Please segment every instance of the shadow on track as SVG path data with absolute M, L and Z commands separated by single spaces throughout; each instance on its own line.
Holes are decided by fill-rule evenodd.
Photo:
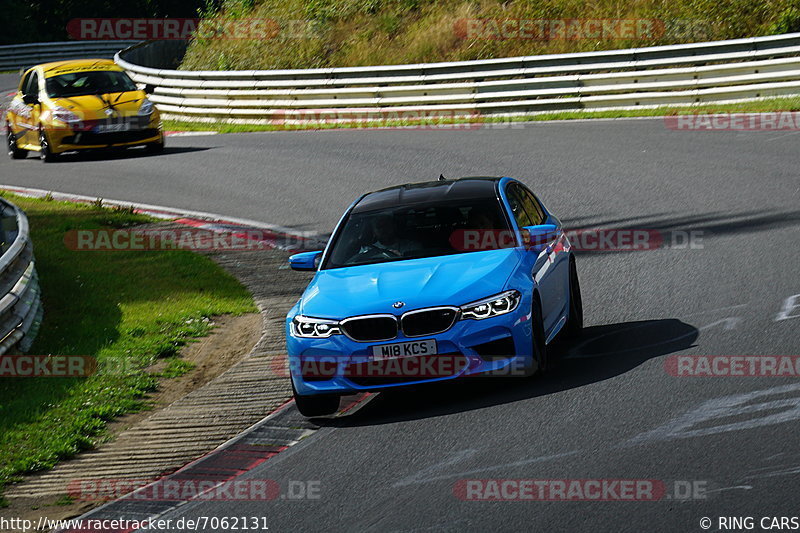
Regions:
M 135 159 L 140 158 L 156 158 L 188 153 L 210 150 L 213 147 L 177 147 L 167 145 L 162 153 L 149 153 L 143 148 L 115 149 L 101 149 L 70 152 L 66 152 L 58 157 L 56 161 L 49 164 L 56 168 L 60 165 L 72 163 L 80 163 L 98 161 L 105 161 Z M 30 152 L 27 158 L 32 162 L 38 158 L 38 152 Z
M 320 419 L 316 422 L 323 426 L 346 427 L 377 425 L 446 415 L 543 396 L 605 380 L 627 372 L 651 359 L 690 348 L 698 336 L 698 329 L 677 319 L 662 319 L 586 327 L 581 338 L 552 346 L 554 352 L 563 356 L 554 370 L 545 377 L 523 378 L 475 377 L 384 391 L 360 410 L 351 415 L 332 419 Z
M 713 212 L 697 215 L 670 215 L 663 213 L 621 218 L 605 218 L 601 216 L 586 216 L 561 220 L 565 227 L 574 230 L 584 228 L 591 228 L 625 230 L 645 230 L 658 231 L 663 239 L 662 246 L 669 247 L 676 243 L 675 239 L 691 231 L 701 232 L 704 241 L 716 237 L 744 233 L 754 233 L 800 225 L 800 210 L 773 211 L 761 210 L 735 212 Z M 632 253 L 626 250 L 602 250 L 602 253 L 617 252 Z M 576 254 L 583 255 L 594 253 L 577 250 Z

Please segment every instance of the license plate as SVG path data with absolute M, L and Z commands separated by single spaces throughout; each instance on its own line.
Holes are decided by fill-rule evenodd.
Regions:
M 415 341 L 389 344 L 372 346 L 372 351 L 373 359 L 378 360 L 407 357 L 433 355 L 437 353 L 436 340 L 430 339 L 428 340 Z
M 97 133 L 103 133 L 116 132 L 127 131 L 131 129 L 130 123 L 126 122 L 121 123 L 103 124 L 97 125 L 96 129 Z

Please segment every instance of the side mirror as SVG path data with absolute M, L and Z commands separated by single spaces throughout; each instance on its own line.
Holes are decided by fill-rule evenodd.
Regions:
M 34 105 L 39 103 L 38 95 L 34 93 L 30 93 L 32 94 L 27 94 L 23 95 L 23 102 L 28 105 Z
M 149 95 L 149 94 L 153 94 L 155 91 L 155 85 L 151 84 L 146 84 L 143 89 L 144 92 Z
M 317 271 L 323 251 L 313 251 L 311 252 L 306 252 L 295 254 L 289 257 L 289 264 L 291 269 L 299 271 Z
M 558 228 L 555 224 L 539 224 L 541 225 L 527 226 L 520 229 L 523 237 L 523 244 L 527 247 L 542 247 L 552 242 L 559 236 L 560 232 Z

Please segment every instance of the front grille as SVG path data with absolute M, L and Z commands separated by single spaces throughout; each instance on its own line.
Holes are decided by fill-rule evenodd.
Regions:
M 398 359 L 377 360 L 351 364 L 345 367 L 344 376 L 357 385 L 365 387 L 393 385 L 437 379 L 456 376 L 467 366 L 468 362 L 467 358 L 458 352 L 433 355 L 409 357 Z
M 390 316 L 370 316 L 368 317 L 357 317 L 344 320 L 341 324 L 344 333 L 352 339 L 358 341 L 380 341 L 393 339 L 397 336 L 398 330 L 397 318 Z
M 158 130 L 154 128 L 125 131 L 119 132 L 97 133 L 89 131 L 77 133 L 73 135 L 65 137 L 61 142 L 65 144 L 80 145 L 105 145 L 116 144 L 140 141 L 158 135 Z
M 147 128 L 149 126 L 151 117 L 149 115 L 137 116 L 114 117 L 110 117 L 103 119 L 90 120 L 84 121 L 84 127 L 86 131 L 91 131 L 96 127 L 102 125 L 111 125 L 125 123 L 130 125 L 130 130 L 139 130 Z
M 458 309 L 450 307 L 408 312 L 402 316 L 402 330 L 406 336 L 411 337 L 430 335 L 441 333 L 449 329 L 455 321 L 458 315 Z

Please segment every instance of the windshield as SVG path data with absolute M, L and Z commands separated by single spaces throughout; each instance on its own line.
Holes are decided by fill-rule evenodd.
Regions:
M 117 93 L 137 90 L 135 83 L 122 71 L 91 71 L 75 72 L 51 77 L 46 79 L 46 90 L 49 97 L 67 97 L 94 94 Z
M 516 242 L 513 237 L 504 239 L 491 239 L 493 244 L 489 247 L 464 246 L 465 234 L 468 241 L 478 234 L 493 236 L 499 234 L 512 235 L 498 200 L 491 198 L 399 206 L 361 213 L 351 213 L 335 237 L 328 258 L 322 268 L 326 269 L 418 258 L 438 256 L 515 246 Z

